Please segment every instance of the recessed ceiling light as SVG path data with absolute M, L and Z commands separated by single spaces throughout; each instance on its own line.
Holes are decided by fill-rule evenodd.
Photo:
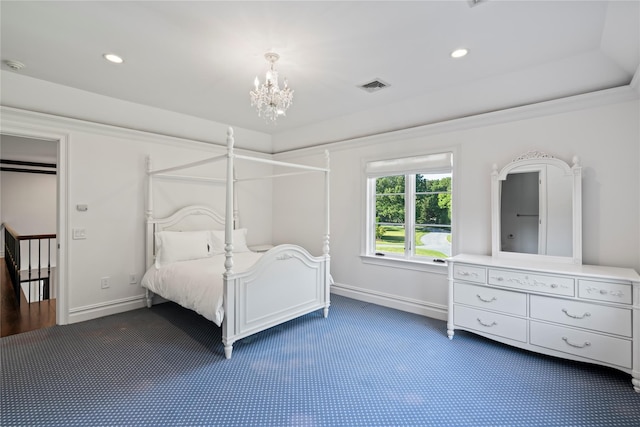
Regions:
M 457 49 L 452 52 L 451 53 L 451 57 L 454 58 L 460 58 L 466 56 L 468 52 L 468 50 L 464 48 L 460 48 L 462 49 Z
M 110 54 L 104 54 L 103 57 L 107 60 L 113 63 L 120 64 L 124 62 L 124 60 L 120 57 L 118 55 L 112 54 L 108 53 Z

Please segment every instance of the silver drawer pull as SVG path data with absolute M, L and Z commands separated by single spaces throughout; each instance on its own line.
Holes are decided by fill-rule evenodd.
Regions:
M 503 281 L 504 279 L 503 277 L 499 276 L 495 278 L 497 281 Z
M 562 337 L 562 340 L 567 344 L 570 346 L 577 348 L 584 348 L 589 346 L 592 344 L 588 341 L 585 341 L 583 345 L 575 344 L 570 342 L 567 337 Z
M 495 296 L 490 299 L 486 299 L 484 298 L 479 294 L 476 295 L 479 300 L 486 303 L 489 303 L 497 300 L 497 298 Z
M 558 287 L 558 285 L 554 283 L 549 286 L 553 289 L 554 289 Z
M 569 313 L 568 310 L 563 308 L 562 311 L 566 316 L 576 319 L 583 319 L 583 318 L 591 316 L 592 315 L 588 312 L 586 312 L 582 315 L 574 315 Z
M 601 289 L 594 287 L 589 286 L 589 287 L 585 288 L 588 293 L 592 293 L 593 292 L 598 293 L 603 296 L 608 296 L 622 298 L 624 297 L 624 292 L 620 291 Z
M 488 327 L 492 327 L 497 325 L 497 322 L 493 321 L 491 324 L 485 323 L 479 318 L 477 318 L 478 323 L 479 323 L 483 326 Z
M 465 276 L 463 277 L 472 276 L 477 277 L 478 275 L 477 273 L 473 272 L 463 271 L 459 271 L 458 274 L 460 276 Z

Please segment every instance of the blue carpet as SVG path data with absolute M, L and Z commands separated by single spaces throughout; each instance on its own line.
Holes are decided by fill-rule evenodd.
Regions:
M 325 320 L 319 311 L 235 343 L 232 360 L 224 359 L 220 329 L 196 314 L 170 303 L 67 326 L 57 326 L 1 339 L 1 426 L 163 426 L 514 426 L 640 426 L 640 394 L 633 392 L 629 375 L 610 369 L 548 357 L 515 349 L 460 331 L 452 342 L 447 339 L 445 322 L 333 295 L 329 317 Z

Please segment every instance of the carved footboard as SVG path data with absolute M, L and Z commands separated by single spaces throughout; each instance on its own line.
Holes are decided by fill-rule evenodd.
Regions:
M 233 343 L 242 338 L 319 309 L 323 309 L 326 318 L 330 304 L 329 275 L 329 256 L 313 257 L 303 248 L 293 245 L 281 245 L 270 250 L 248 271 L 224 275 L 224 306 L 225 316 L 222 327 L 224 348 L 226 359 L 231 357 Z

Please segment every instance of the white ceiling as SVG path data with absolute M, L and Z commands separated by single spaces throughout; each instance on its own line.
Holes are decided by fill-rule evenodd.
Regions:
M 27 65 L 20 74 L 108 96 L 271 134 L 275 142 L 335 123 L 342 131 L 328 137 L 334 140 L 387 131 L 630 84 L 640 62 L 640 1 L 509 1 L 487 0 L 471 8 L 469 1 L 376 1 L 272 2 L 172 1 L 46 2 L 1 1 L 1 60 L 17 60 Z M 275 127 L 265 124 L 251 107 L 248 94 L 256 74 L 263 80 L 266 67 L 263 53 L 273 50 L 282 55 L 277 67 L 295 91 L 293 106 Z M 374 94 L 356 87 L 378 77 L 392 86 Z M 102 53 L 115 52 L 126 60 L 121 66 L 104 61 Z M 470 49 L 466 58 L 453 60 L 449 53 L 460 46 Z

